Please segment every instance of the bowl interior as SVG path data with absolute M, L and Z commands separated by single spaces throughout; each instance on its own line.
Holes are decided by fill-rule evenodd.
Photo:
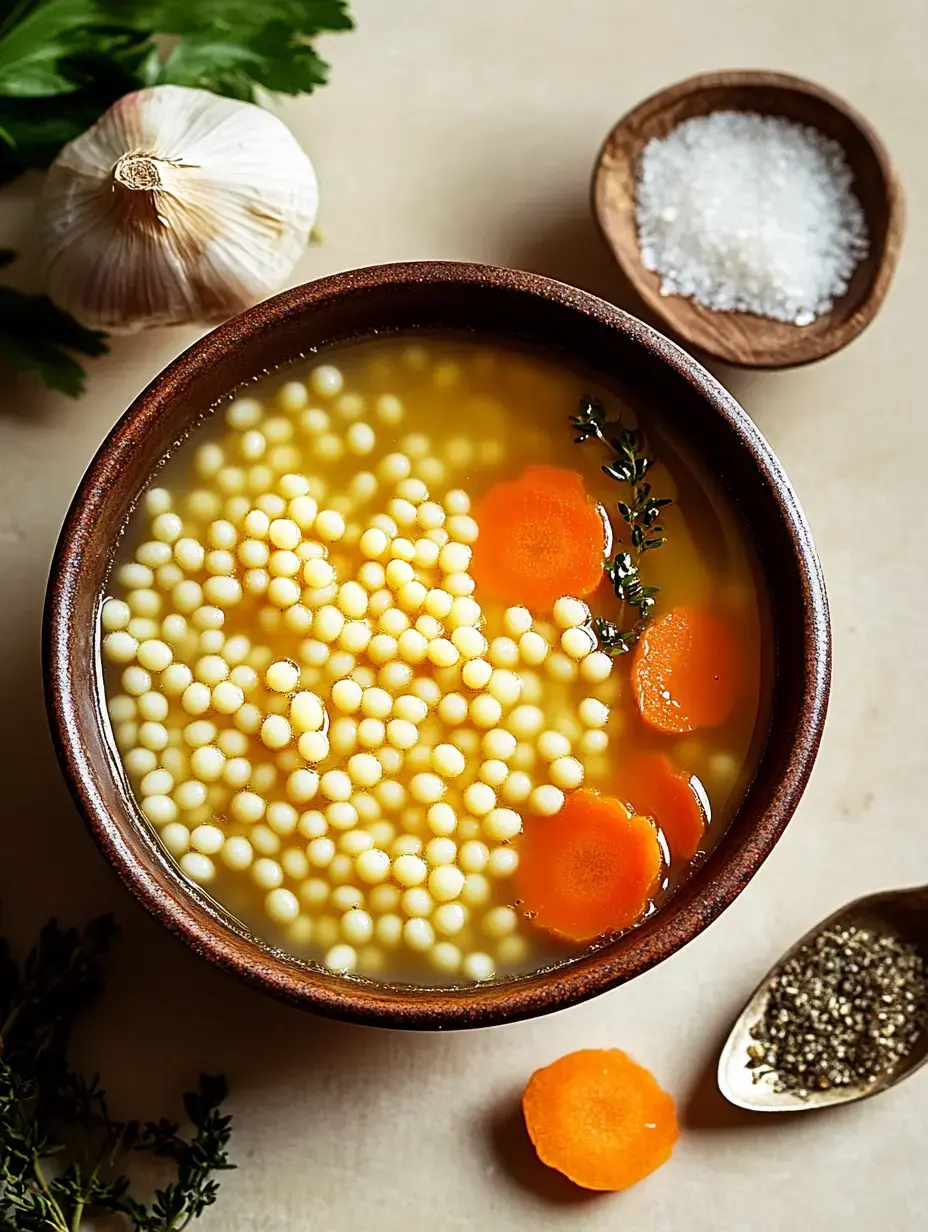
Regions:
M 777 840 L 799 799 L 818 746 L 828 692 L 829 644 L 827 610 L 818 564 L 800 510 L 772 452 L 742 410 L 696 362 L 649 327 L 590 295 L 534 275 L 467 265 L 423 263 L 350 272 L 289 291 L 218 328 L 174 362 L 141 396 L 103 444 L 74 499 L 53 563 L 46 613 L 46 676 L 51 724 L 67 779 L 98 843 L 127 884 L 149 910 L 199 952 L 278 996 L 323 1013 L 384 1025 L 425 1027 L 474 1026 L 528 1016 L 567 1005 L 634 976 L 673 952 L 700 931 L 740 892 Z M 109 750 L 99 690 L 91 686 L 98 673 L 98 605 L 120 529 L 160 460 L 213 402 L 260 372 L 332 344 L 377 333 L 417 329 L 467 331 L 483 337 L 527 343 L 621 380 L 659 406 L 669 427 L 707 458 L 752 534 L 771 596 L 777 666 L 769 734 L 757 775 L 738 814 L 708 861 L 652 920 L 619 941 L 551 972 L 477 989 L 412 991 L 333 976 L 268 948 L 182 876 L 145 823 Z
M 708 354 L 735 365 L 763 367 L 793 366 L 824 357 L 850 342 L 871 321 L 884 297 L 896 264 L 903 226 L 901 195 L 884 146 L 866 122 L 839 99 L 811 83 L 781 74 L 758 72 L 712 73 L 685 81 L 645 100 L 617 124 L 605 142 L 593 178 L 593 206 L 601 229 L 625 275 L 648 306 L 681 338 Z M 687 298 L 660 295 L 660 276 L 641 265 L 635 218 L 636 167 L 642 150 L 651 139 L 665 137 L 684 120 L 722 110 L 752 111 L 810 125 L 842 145 L 853 174 L 853 190 L 863 206 L 870 238 L 870 252 L 857 268 L 846 293 L 836 301 L 832 309 L 805 327 L 741 313 L 712 311 Z

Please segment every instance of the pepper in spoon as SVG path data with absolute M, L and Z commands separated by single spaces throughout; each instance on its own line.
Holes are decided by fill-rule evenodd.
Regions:
M 928 1058 L 928 887 L 870 895 L 851 903 L 812 929 L 781 959 L 760 984 L 734 1026 L 721 1055 L 718 1072 L 719 1089 L 730 1102 L 752 1111 L 799 1111 L 839 1104 L 875 1095 L 914 1073 Z

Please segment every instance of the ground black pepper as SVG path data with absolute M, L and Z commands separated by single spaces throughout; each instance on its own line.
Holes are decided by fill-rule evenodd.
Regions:
M 755 1071 L 755 1082 L 770 1074 L 775 1091 L 806 1095 L 811 1091 L 868 1084 L 901 1061 L 915 1043 L 928 1015 L 928 975 L 922 956 L 914 946 L 890 934 L 849 926 L 841 926 L 823 931 L 788 961 L 776 977 L 762 1018 L 750 1028 L 754 1042 L 749 1048 L 749 1067 Z

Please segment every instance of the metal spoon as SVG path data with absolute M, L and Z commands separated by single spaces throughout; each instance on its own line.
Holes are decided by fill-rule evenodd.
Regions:
M 822 931 L 836 925 L 864 927 L 873 931 L 889 933 L 916 946 L 928 967 L 928 886 L 871 894 L 842 908 L 809 931 L 774 966 L 757 988 L 734 1025 L 721 1054 L 718 1067 L 718 1083 L 721 1093 L 732 1103 L 747 1110 L 761 1112 L 803 1111 L 847 1103 L 881 1093 L 908 1077 L 928 1061 L 928 1022 L 915 1045 L 896 1066 L 864 1084 L 811 1091 L 804 1098 L 793 1092 L 776 1092 L 768 1077 L 755 1081 L 758 1071 L 748 1068 L 748 1048 L 754 1042 L 749 1030 L 763 1015 L 773 980 L 786 962 Z

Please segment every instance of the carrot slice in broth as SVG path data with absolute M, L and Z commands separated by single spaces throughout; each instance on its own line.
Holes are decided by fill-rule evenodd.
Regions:
M 643 718 L 658 730 L 671 733 L 686 733 L 702 727 L 715 727 L 729 716 L 737 703 L 742 684 L 742 662 L 736 635 L 728 624 L 701 608 L 680 606 L 658 618 L 646 628 L 637 646 L 632 666 L 632 678 L 636 700 Z
M 527 817 L 520 844 L 516 892 L 535 925 L 556 935 L 576 941 L 586 941 L 633 925 L 644 913 L 662 868 L 662 855 L 655 827 L 647 817 L 633 816 L 621 801 L 584 789 L 569 794 L 561 811 L 550 817 Z
M 548 609 L 564 594 L 584 597 L 592 593 L 602 581 L 606 529 L 598 505 L 587 495 L 582 478 L 577 472 L 546 465 L 529 466 L 518 479 L 497 483 L 475 506 L 474 516 L 479 528 L 470 568 L 476 584 L 506 602 L 523 604 L 533 609 Z
M 690 861 L 698 850 L 705 832 L 707 817 L 704 805 L 692 783 L 692 776 L 677 769 L 666 755 L 658 752 L 645 752 L 637 755 L 622 769 L 621 780 L 630 802 L 638 813 L 652 817 L 666 838 L 672 857 L 684 861 Z

